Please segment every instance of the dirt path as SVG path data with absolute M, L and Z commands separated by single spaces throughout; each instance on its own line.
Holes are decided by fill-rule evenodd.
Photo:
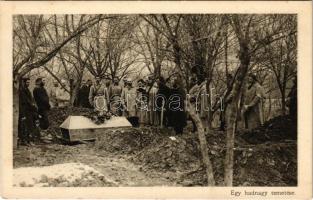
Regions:
M 82 163 L 94 168 L 102 173 L 107 178 L 116 182 L 118 186 L 175 186 L 178 174 L 161 173 L 159 172 L 149 170 L 145 170 L 144 167 L 133 163 L 124 155 L 114 155 L 104 152 L 96 152 L 92 146 L 92 144 L 81 144 L 73 146 L 69 146 L 53 144 L 48 145 L 40 145 L 32 147 L 24 147 L 14 152 L 15 157 L 14 160 L 14 168 L 36 166 L 46 166 L 56 164 L 72 162 Z
M 111 180 L 117 182 L 119 186 L 149 186 L 174 185 L 174 183 L 170 181 L 168 175 L 155 172 L 149 174 L 143 171 L 142 166 L 136 165 L 125 159 L 121 157 L 120 158 L 108 157 L 101 157 L 95 156 L 89 159 L 96 161 L 96 162 L 90 165 L 104 174 Z

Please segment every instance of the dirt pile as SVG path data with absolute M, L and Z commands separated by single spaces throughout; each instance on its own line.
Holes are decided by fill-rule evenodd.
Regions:
M 64 108 L 52 108 L 49 112 L 48 118 L 49 118 L 50 125 L 47 131 L 49 133 L 56 138 L 60 138 L 62 134 L 59 126 L 63 123 L 68 116 L 72 115 L 76 116 L 81 115 L 92 112 L 92 110 L 87 108 L 70 107 L 66 107 Z
M 237 149 L 235 149 L 234 162 L 234 186 L 297 186 L 297 166 L 296 143 L 291 143 L 287 144 L 283 143 L 284 144 L 269 144 L 260 146 L 248 147 Z M 202 167 L 200 170 L 199 170 L 184 174 L 181 178 L 181 183 L 187 186 L 191 185 L 194 186 L 196 185 L 203 186 L 207 184 L 206 173 Z M 213 155 L 211 158 L 213 164 L 214 174 L 217 185 L 223 185 L 223 164 L 225 152 L 221 152 L 219 156 Z
M 241 134 L 241 138 L 252 144 L 258 144 L 270 141 L 275 142 L 273 141 L 291 140 L 295 140 L 297 137 L 297 127 L 296 120 L 291 118 L 291 117 L 287 115 L 285 116 L 279 116 L 272 119 L 264 123 L 261 127 L 245 132 Z
M 144 150 L 139 152 L 133 159 L 134 162 L 143 163 L 148 171 L 151 169 L 166 172 L 170 171 L 180 173 L 182 175 L 176 182 L 185 186 L 198 185 L 205 185 L 206 175 L 204 174 L 196 180 L 197 179 L 186 178 L 186 176 L 191 177 L 195 174 L 203 169 L 202 157 L 200 149 L 200 145 L 196 134 L 191 133 L 177 136 L 166 136 L 161 138 L 153 143 Z M 209 146 L 208 147 L 208 153 L 214 168 L 213 168 L 215 177 L 218 184 L 222 183 L 223 167 L 223 162 L 225 155 L 225 142 L 223 133 L 218 131 L 214 133 L 206 135 Z
M 53 108 L 49 111 L 48 116 L 50 124 L 49 128 L 47 129 L 47 133 L 51 134 L 54 138 L 59 138 L 62 136 L 61 131 L 59 126 L 61 125 L 68 116 L 68 109 Z
M 196 134 L 187 133 L 177 136 L 162 134 L 150 129 L 138 129 L 134 129 L 122 130 L 111 132 L 102 136 L 100 141 L 97 145 L 99 150 L 109 151 L 116 154 L 125 154 L 130 155 L 130 161 L 143 165 L 143 170 L 148 173 L 150 169 L 162 172 L 169 172 L 181 174 L 180 178 L 173 180 L 185 186 L 202 186 L 206 185 L 206 175 L 201 162 L 201 153 L 199 149 L 199 142 Z M 297 164 L 296 141 L 269 142 L 257 145 L 250 144 L 238 136 L 235 142 L 235 151 L 234 186 L 293 186 L 297 184 Z M 225 133 L 216 131 L 209 134 L 207 134 L 208 150 L 211 160 L 217 185 L 223 185 L 224 162 L 225 156 Z
M 236 171 L 236 175 L 235 182 L 236 185 L 251 186 L 297 186 L 297 146 L 295 142 L 291 142 L 289 143 L 271 143 L 254 147 L 252 154 L 248 157 L 241 154 L 236 157 L 237 162 L 235 167 Z
M 104 151 L 119 155 L 128 155 L 128 158 L 133 162 L 145 166 L 141 169 L 147 172 L 150 170 L 156 170 L 162 172 L 171 172 L 184 173 L 197 170 L 201 167 L 201 152 L 200 152 L 198 139 L 196 134 L 192 133 L 180 135 L 172 135 L 170 130 L 166 130 L 153 127 L 144 127 L 142 128 L 137 128 L 119 129 L 107 131 L 99 136 L 96 140 L 95 147 L 99 152 Z M 220 169 L 223 163 L 224 151 L 224 141 L 225 135 L 221 132 L 217 132 L 216 135 L 206 135 L 210 145 L 208 150 L 215 168 L 215 172 L 220 178 L 221 174 Z
M 100 154 L 107 152 L 116 156 L 125 156 L 134 163 L 144 167 L 141 169 L 147 173 L 152 170 L 159 171 L 163 173 L 171 172 L 169 173 L 181 174 L 180 178 L 173 180 L 179 184 L 186 186 L 202 186 L 206 185 L 206 175 L 201 162 L 201 153 L 199 149 L 199 141 L 196 133 L 187 132 L 182 135 L 173 135 L 173 132 L 168 129 L 162 129 L 155 127 L 142 127 L 140 128 L 127 128 L 111 129 L 98 136 L 94 146 L 90 147 Z M 265 123 L 263 126 L 251 131 L 236 134 L 235 149 L 234 186 L 293 186 L 297 184 L 297 159 L 296 130 L 295 122 L 288 117 L 284 116 L 275 118 Z M 223 180 L 225 151 L 226 133 L 214 130 L 206 135 L 208 143 L 208 152 L 210 156 L 217 185 L 223 185 Z M 61 110 L 55 115 L 55 127 L 58 127 L 69 114 L 80 114 L 79 110 L 75 113 L 76 110 Z M 49 155 L 43 155 L 43 157 L 49 157 Z
M 265 123 L 263 126 L 253 130 L 237 134 L 235 144 L 234 165 L 234 186 L 297 186 L 297 136 L 296 121 L 291 119 L 289 116 L 279 116 Z M 214 174 L 218 184 L 223 184 L 223 162 L 225 154 L 225 149 L 217 152 L 219 156 L 215 155 L 211 156 L 214 170 L 215 170 Z M 197 170 L 199 171 L 185 174 L 182 178 L 186 183 L 191 182 L 196 185 L 206 185 L 205 174 L 205 170 Z M 207 137 L 208 142 L 216 137 L 217 135 L 211 137 Z M 219 147 L 224 142 L 219 142 Z M 211 148 L 212 144 L 209 145 Z
M 201 155 L 196 141 L 193 137 L 189 135 L 183 136 L 165 136 L 155 141 L 142 151 L 139 152 L 134 159 L 135 161 L 143 163 L 149 168 L 157 169 L 161 171 L 169 171 L 190 170 L 195 169 L 199 167 L 200 163 L 199 157 L 201 157 Z
M 96 148 L 101 151 L 105 151 L 116 154 L 137 154 L 139 151 L 146 150 L 152 143 L 160 141 L 163 136 L 167 135 L 167 133 L 155 127 L 144 127 L 140 128 L 119 128 L 106 130 L 103 134 L 99 135 L 96 140 L 95 145 Z

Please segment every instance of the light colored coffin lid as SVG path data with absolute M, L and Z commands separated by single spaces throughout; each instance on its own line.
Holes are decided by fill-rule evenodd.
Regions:
M 105 128 L 124 127 L 131 127 L 131 125 L 129 121 L 124 117 L 113 117 L 105 122 L 105 123 L 98 125 L 92 122 L 89 118 L 82 116 L 68 116 L 66 120 L 60 125 L 60 128 L 69 129 L 90 129 Z

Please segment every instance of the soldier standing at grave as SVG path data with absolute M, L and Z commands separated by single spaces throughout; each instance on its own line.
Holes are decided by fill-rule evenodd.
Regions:
M 125 88 L 127 85 L 127 83 L 129 79 L 125 76 L 125 78 L 124 76 L 122 80 L 123 82 L 123 87 Z
M 147 124 L 148 122 L 148 94 L 146 90 L 145 83 L 143 79 L 139 79 L 137 83 L 138 83 L 137 94 L 137 111 L 139 119 L 140 124 Z
M 162 77 L 160 77 L 158 83 L 158 89 L 156 103 L 157 107 L 157 111 L 160 121 L 161 126 L 165 125 L 167 128 L 169 120 L 168 115 L 169 111 L 168 106 L 168 100 L 170 96 L 170 89 L 166 84 L 166 82 L 164 78 Z
M 91 86 L 89 94 L 89 102 L 94 108 L 95 106 L 95 97 L 103 97 L 104 99 L 104 104 L 103 106 L 105 111 L 108 111 L 108 104 L 109 100 L 108 91 L 105 85 L 101 83 L 101 79 L 100 77 L 96 77 L 96 79 L 95 83 Z
M 152 125 L 156 125 L 154 126 L 160 125 L 159 120 L 158 114 L 156 108 L 156 97 L 158 89 L 157 87 L 157 83 L 153 81 L 153 79 L 151 75 L 148 79 L 148 85 L 150 88 L 148 92 L 149 93 L 148 104 L 148 110 L 149 124 Z
M 187 119 L 185 111 L 185 103 L 186 93 L 183 88 L 183 84 L 181 80 L 182 79 L 176 78 L 173 82 L 173 86 L 170 90 L 170 95 L 168 108 L 169 110 L 169 126 L 173 127 L 177 135 L 178 134 L 182 134 L 184 128 L 187 124 Z
M 44 86 L 45 84 L 45 82 L 43 78 L 37 78 L 35 82 L 36 86 L 33 91 L 33 94 L 35 101 L 37 105 L 40 123 L 40 128 L 44 130 L 45 130 L 49 127 L 48 112 L 50 110 L 49 97 L 46 90 Z
M 116 115 L 121 116 L 122 112 L 121 111 L 121 98 L 122 88 L 119 84 L 119 83 L 118 79 L 114 78 L 113 83 L 114 84 L 110 86 L 109 91 L 110 106 L 112 113 L 114 113 Z
M 21 87 L 19 91 L 19 124 L 18 122 L 19 128 L 19 141 L 21 145 L 26 145 L 32 141 L 36 142 L 40 140 L 40 134 L 38 129 L 36 126 L 35 121 L 37 113 L 37 109 L 29 88 L 30 80 L 29 78 L 23 78 Z
M 263 88 L 258 82 L 256 76 L 252 74 L 249 74 L 246 81 L 245 90 L 243 94 L 243 111 L 242 109 L 244 119 L 245 127 L 245 128 L 250 129 L 256 128 L 257 127 L 263 124 L 263 113 L 262 102 L 265 95 Z
M 84 79 L 82 82 L 82 85 L 80 89 L 79 88 L 78 97 L 78 103 L 80 107 L 87 108 L 91 108 L 91 106 L 89 102 L 89 94 L 91 85 L 90 83 L 91 81 L 89 80 L 86 82 Z M 89 83 L 87 82 L 89 81 Z
M 125 82 L 125 89 L 124 87 L 122 93 L 121 97 L 123 105 L 124 115 L 129 120 L 132 125 L 132 126 L 137 127 L 139 126 L 138 117 L 136 111 L 136 97 L 137 93 L 136 88 L 133 87 L 130 79 L 127 79 Z

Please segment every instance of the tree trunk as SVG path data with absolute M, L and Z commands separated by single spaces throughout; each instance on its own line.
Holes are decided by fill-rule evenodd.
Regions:
M 79 88 L 78 86 L 75 86 L 72 91 L 71 93 L 70 102 L 70 106 L 76 106 L 74 104 L 77 97 L 78 92 Z
M 181 54 L 180 47 L 177 41 L 176 42 L 176 38 L 173 43 L 174 59 L 174 63 L 175 61 L 176 66 L 180 71 L 181 69 Z
M 194 121 L 197 127 L 198 132 L 198 136 L 200 144 L 201 152 L 203 160 L 203 162 L 206 168 L 207 177 L 208 185 L 210 186 L 214 186 L 215 184 L 214 176 L 211 161 L 210 161 L 207 147 L 207 143 L 204 130 L 200 117 L 196 114 L 196 110 L 195 109 L 189 101 L 188 103 L 188 109 L 190 116 Z M 181 70 L 181 49 L 178 43 L 177 38 L 172 38 L 172 44 L 174 55 L 174 61 L 178 69 Z
M 226 128 L 227 133 L 226 140 L 226 154 L 224 166 L 224 182 L 226 186 L 232 186 L 233 182 L 233 178 L 234 148 L 235 134 L 237 127 L 237 122 L 239 110 L 240 100 L 240 95 L 238 95 L 237 99 L 236 99 L 231 103 L 227 109 L 230 111 L 229 116 L 227 119 L 227 130 Z
M 224 54 L 225 58 L 225 70 L 226 82 L 227 88 L 230 88 L 231 87 L 230 83 L 231 85 L 231 80 L 229 80 L 229 76 L 228 63 L 228 30 L 226 26 L 225 39 L 225 56 Z
M 195 109 L 189 102 L 188 107 L 190 117 L 194 120 L 194 121 L 196 125 L 197 129 L 200 146 L 203 162 L 206 168 L 206 170 L 208 186 L 213 186 L 215 185 L 215 181 L 214 177 L 213 168 L 209 157 L 208 150 L 207 146 L 208 147 L 207 143 L 203 126 L 200 118 L 196 113 Z
M 236 79 L 233 84 L 232 95 L 232 100 L 230 104 L 227 108 L 229 114 L 227 117 L 227 133 L 226 150 L 224 178 L 224 182 L 226 186 L 232 186 L 233 182 L 233 168 L 234 146 L 235 134 L 237 126 L 237 122 L 239 111 L 241 97 L 244 79 L 247 73 L 250 62 L 249 48 L 248 47 L 247 42 L 242 42 L 240 46 L 240 57 L 239 55 L 240 62 L 240 66 L 237 74 Z

